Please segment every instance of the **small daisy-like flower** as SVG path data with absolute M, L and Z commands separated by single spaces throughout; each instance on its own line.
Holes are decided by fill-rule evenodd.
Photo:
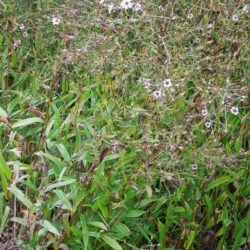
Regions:
M 18 46 L 21 45 L 21 40 L 20 39 L 15 42 Z
M 21 40 L 17 40 L 17 42 L 16 40 L 13 46 L 15 47 L 13 48 L 18 48 L 21 44 Z
M 24 24 L 20 24 L 19 27 L 20 30 L 23 30 L 25 28 Z
M 28 35 L 28 33 L 26 31 L 22 33 L 23 37 L 27 37 Z
M 233 21 L 236 22 L 240 19 L 239 18 L 237 15 L 233 15 L 232 18 Z
M 159 90 L 155 91 L 154 90 L 153 97 L 155 99 L 159 99 L 162 95 L 161 91 Z
M 170 88 L 172 85 L 171 79 L 168 79 L 164 80 L 163 84 L 164 86 L 164 88 Z
M 212 124 L 210 123 L 212 122 L 207 121 L 206 123 L 205 121 L 205 126 L 206 128 L 210 128 Z
M 191 164 L 191 169 L 193 170 L 197 170 L 198 168 L 199 167 L 195 164 Z
M 133 8 L 133 2 L 130 0 L 122 0 L 121 5 L 120 3 L 120 7 L 126 10 L 130 8 Z
M 55 25 L 59 25 L 61 21 L 62 20 L 58 17 L 53 17 L 52 20 L 52 24 Z
M 100 0 L 99 2 L 100 4 L 104 4 L 105 0 Z
M 166 9 L 166 8 L 160 5 L 159 7 L 158 7 L 160 11 L 165 11 Z
M 151 83 L 149 82 L 145 82 L 144 85 L 144 86 L 148 91 L 151 87 Z
M 189 19 L 192 19 L 193 18 L 193 14 L 191 13 L 187 15 L 188 20 Z
M 207 116 L 208 115 L 208 111 L 205 109 L 201 111 L 202 116 Z
M 136 3 L 133 5 L 133 9 L 136 11 L 140 11 L 141 9 L 141 4 L 140 3 Z
M 196 42 L 197 44 L 201 42 L 201 39 L 200 38 L 196 38 L 195 40 L 195 44 Z
M 230 110 L 232 114 L 237 115 L 238 115 L 239 111 L 237 107 L 232 107 Z
M 242 13 L 246 14 L 249 13 L 249 6 L 247 5 L 245 5 L 242 10 Z

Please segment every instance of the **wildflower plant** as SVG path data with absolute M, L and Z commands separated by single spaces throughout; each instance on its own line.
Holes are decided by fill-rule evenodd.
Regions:
M 243 249 L 248 248 L 249 194 L 249 47 L 248 43 L 249 21 L 249 4 L 245 1 L 144 1 L 134 0 L 58 1 L 8 1 L 0 1 L 0 53 L 1 57 L 0 114 L 0 248 L 49 249 Z

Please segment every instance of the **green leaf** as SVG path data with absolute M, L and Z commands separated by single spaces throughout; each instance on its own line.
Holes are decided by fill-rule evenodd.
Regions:
M 145 199 L 141 201 L 139 208 L 145 207 L 146 206 L 151 203 L 156 201 L 156 199 Z
M 68 180 L 56 183 L 49 185 L 48 186 L 46 189 L 46 191 L 49 191 L 59 187 L 61 187 L 69 185 L 75 182 L 77 180 L 73 179 L 69 179 L 71 180 Z
M 11 178 L 11 170 L 4 159 L 1 153 L 0 154 L 0 172 L 1 170 L 9 181 Z
M 70 156 L 66 148 L 63 144 L 56 144 L 57 149 L 58 149 L 65 161 L 70 161 Z
M 89 224 L 104 230 L 107 231 L 108 229 L 105 224 L 101 222 L 93 221 L 94 222 L 90 222 Z
M 89 247 L 88 246 L 89 240 L 89 232 L 86 219 L 82 213 L 80 216 L 81 225 L 82 229 L 82 237 L 84 244 L 85 248 Z
M 107 235 L 102 235 L 102 239 L 111 247 L 116 250 L 122 250 L 122 248 L 118 242 L 113 238 L 106 234 Z
M 64 205 L 68 210 L 72 211 L 72 206 L 65 193 L 61 190 L 54 190 L 54 191 L 57 195 Z
M 11 193 L 13 193 L 16 198 L 20 201 L 28 208 L 30 209 L 28 210 L 32 210 L 33 209 L 33 205 L 31 201 L 26 197 L 25 196 L 25 195 L 21 190 L 14 186 L 13 186 L 9 188 L 8 188 Z
M 210 183 L 207 188 L 206 191 L 208 191 L 223 184 L 227 184 L 231 182 L 234 179 L 230 176 L 226 176 L 219 178 L 216 180 Z
M 115 226 L 111 227 L 113 228 L 111 229 L 119 234 L 120 234 L 124 236 L 128 237 L 130 234 L 131 233 L 129 229 L 125 224 L 118 222 Z
M 61 236 L 57 229 L 56 229 L 54 225 L 52 225 L 49 221 L 45 220 L 43 221 L 42 221 L 39 223 L 42 227 L 46 229 L 50 232 L 57 236 Z
M 185 245 L 185 249 L 189 249 L 191 246 L 195 237 L 195 231 L 192 230 L 189 235 L 189 236 Z
M 128 210 L 125 214 L 126 217 L 133 217 L 131 218 L 139 217 L 147 212 L 140 210 Z
M 42 155 L 49 159 L 56 164 L 53 164 L 54 172 L 59 175 L 65 166 L 64 162 L 59 158 L 47 153 L 42 153 Z
M 0 221 L 1 221 L 0 228 L 0 235 L 1 235 L 7 222 L 10 211 L 10 207 L 8 206 L 6 206 L 4 212 L 4 213 Z
M 44 122 L 41 118 L 37 117 L 32 117 L 34 118 L 29 118 L 21 120 L 20 120 L 12 125 L 13 128 L 17 128 L 24 127 L 37 123 L 42 123 Z
M 9 117 L 8 116 L 8 114 L 4 111 L 6 110 L 3 110 L 0 106 L 0 116 L 4 117 L 5 118 Z
M 3 188 L 5 197 L 6 199 L 10 198 L 8 196 L 8 188 L 9 182 L 11 179 L 11 174 L 12 176 L 11 170 L 4 159 L 1 153 L 0 154 L 0 176 L 1 184 Z
M 72 210 L 74 214 L 77 209 L 79 205 L 84 199 L 87 195 L 86 191 L 85 190 L 81 190 L 80 192 L 74 200 L 73 202 L 74 202 Z

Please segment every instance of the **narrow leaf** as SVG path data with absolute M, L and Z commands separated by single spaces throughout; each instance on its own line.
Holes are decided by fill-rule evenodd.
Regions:
M 45 220 L 43 221 L 42 221 L 39 223 L 43 228 L 47 229 L 47 230 L 55 235 L 60 236 L 60 234 L 57 229 L 56 229 L 54 225 L 52 225 L 49 221 Z
M 20 120 L 12 125 L 13 128 L 17 128 L 24 127 L 37 123 L 42 123 L 44 122 L 41 118 L 37 117 L 32 117 L 34 118 L 29 118 L 21 120 Z
M 111 247 L 116 250 L 122 250 L 122 248 L 116 240 L 108 235 L 102 235 L 102 239 Z

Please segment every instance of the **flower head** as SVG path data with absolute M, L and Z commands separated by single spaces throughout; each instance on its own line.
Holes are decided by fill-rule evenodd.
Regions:
M 126 10 L 130 8 L 133 8 L 133 2 L 130 0 L 122 0 L 121 4 L 120 5 L 121 8 Z
M 200 43 L 201 41 L 201 39 L 200 38 L 196 38 L 195 41 L 195 43 Z
M 137 3 L 133 4 L 133 9 L 136 11 L 140 11 L 141 9 L 141 4 L 140 3 Z
M 238 115 L 239 111 L 237 107 L 232 107 L 230 110 L 232 114 L 237 115 Z
M 20 24 L 19 27 L 20 30 L 23 30 L 25 28 L 24 24 Z
M 172 85 L 171 79 L 167 79 L 163 81 L 164 88 L 170 88 Z
M 202 116 L 207 116 L 208 115 L 208 111 L 205 109 L 201 111 Z
M 192 19 L 193 18 L 193 14 L 191 13 L 187 15 L 188 20 L 189 19 Z
M 62 20 L 58 17 L 53 17 L 52 20 L 52 24 L 55 25 L 59 25 L 61 21 Z
M 27 37 L 28 35 L 28 33 L 26 31 L 22 33 L 23 37 Z
M 239 18 L 237 15 L 233 15 L 232 18 L 233 21 L 236 22 L 240 19 Z
M 191 169 L 193 170 L 197 170 L 198 168 L 199 167 L 195 164 L 191 164 Z
M 211 122 L 207 121 L 206 123 L 205 121 L 205 126 L 206 128 L 210 128 L 211 126 Z
M 249 13 L 249 6 L 247 5 L 245 5 L 242 10 L 242 13 L 246 14 Z
M 160 90 L 156 90 L 155 92 L 154 90 L 153 97 L 154 99 L 158 99 L 162 96 L 162 92 Z
M 15 41 L 14 46 L 13 44 L 14 48 L 16 48 L 20 47 L 22 42 L 21 42 L 20 38 L 19 40 Z

